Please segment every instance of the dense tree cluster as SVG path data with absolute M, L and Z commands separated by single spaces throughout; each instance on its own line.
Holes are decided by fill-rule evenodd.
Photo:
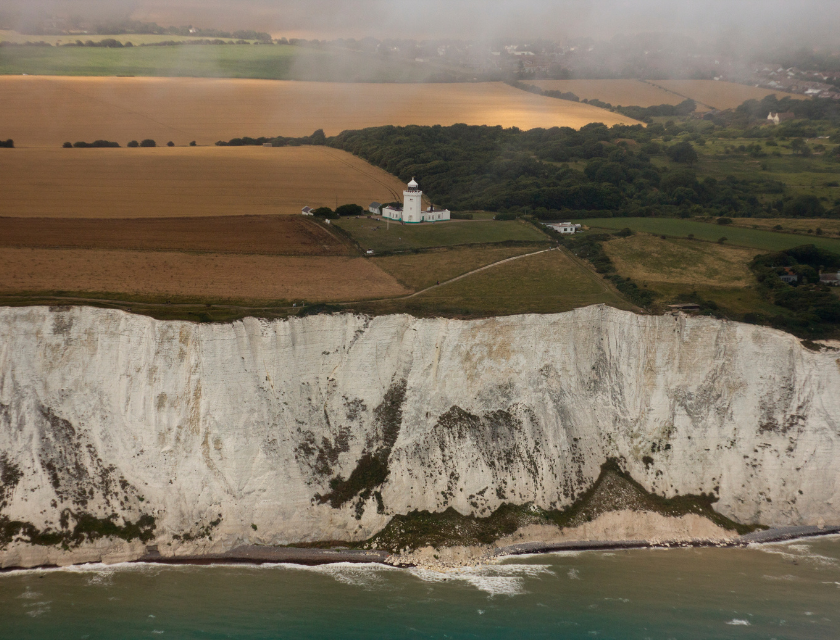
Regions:
M 759 283 L 760 290 L 767 300 L 790 312 L 786 315 L 781 315 L 771 318 L 746 318 L 750 321 L 767 321 L 778 328 L 803 336 L 820 337 L 831 334 L 840 322 L 840 299 L 825 285 L 820 284 L 820 272 L 837 272 L 840 268 L 840 256 L 811 245 L 805 245 L 780 252 L 757 256 L 750 265 Z M 782 282 L 781 275 L 794 274 L 799 279 L 791 283 Z
M 459 124 L 450 127 L 390 126 L 343 132 L 327 143 L 355 154 L 407 181 L 413 176 L 422 176 L 422 188 L 444 207 L 459 210 L 478 209 L 515 212 L 549 218 L 567 211 L 597 212 L 601 215 L 643 216 L 660 215 L 689 215 L 693 207 L 701 207 L 715 217 L 726 214 L 755 215 L 763 210 L 756 195 L 783 192 L 783 184 L 761 177 L 746 179 L 728 177 L 722 181 L 707 177 L 700 181 L 690 166 L 697 158 L 691 143 L 684 141 L 668 146 L 651 141 L 666 130 L 662 125 L 638 126 L 591 124 L 579 130 L 568 128 L 536 129 L 529 131 Z M 650 156 L 664 153 L 674 159 L 667 168 L 656 168 Z
M 261 146 L 269 143 L 273 147 L 296 146 L 319 145 L 325 145 L 327 140 L 323 129 L 318 129 L 309 136 L 299 137 L 285 137 L 281 136 L 273 137 L 262 137 L 254 138 L 248 137 L 234 138 L 228 141 L 217 141 L 215 146 Z
M 63 148 L 116 148 L 120 147 L 119 143 L 105 140 L 96 140 L 90 143 L 82 141 L 78 141 L 74 143 L 66 142 L 63 144 Z
M 0 148 L 14 148 L 14 142 L 11 138 L 6 140 L 0 140 Z
M 617 106 L 595 99 L 590 99 L 582 101 L 593 106 L 613 111 L 642 122 L 652 123 L 654 118 L 661 117 L 679 117 L 691 115 L 696 109 L 696 104 L 693 100 L 688 99 L 677 105 L 664 104 L 650 107 L 628 106 Z
M 765 120 L 770 112 L 777 113 L 793 113 L 799 120 L 815 120 L 840 121 L 840 103 L 833 100 L 806 100 L 787 97 L 779 99 L 774 95 L 770 95 L 761 100 L 748 100 L 734 110 L 734 118 L 745 118 L 753 120 Z M 807 123 L 799 122 L 800 126 Z

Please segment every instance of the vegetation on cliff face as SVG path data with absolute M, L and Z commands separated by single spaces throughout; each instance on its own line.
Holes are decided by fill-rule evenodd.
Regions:
M 361 545 L 368 547 L 381 548 L 394 552 L 428 546 L 438 547 L 445 546 L 490 544 L 526 525 L 537 524 L 555 525 L 560 528 L 580 526 L 607 512 L 621 510 L 649 511 L 672 517 L 694 514 L 707 518 L 720 527 L 742 534 L 748 533 L 762 527 L 738 523 L 715 511 L 713 507 L 718 498 L 713 495 L 686 495 L 667 498 L 650 493 L 621 469 L 619 461 L 610 459 L 602 465 L 600 475 L 593 485 L 568 508 L 561 510 L 544 510 L 531 503 L 521 505 L 503 504 L 487 517 L 464 516 L 451 507 L 440 513 L 416 510 L 404 515 L 396 515 L 384 529 Z
M 384 483 L 390 474 L 388 463 L 391 451 L 397 439 L 402 421 L 402 407 L 405 400 L 407 383 L 404 379 L 393 384 L 386 393 L 382 403 L 374 409 L 375 430 L 379 440 L 379 445 L 376 449 L 364 451 L 349 477 L 345 480 L 340 474 L 330 481 L 331 491 L 325 495 L 315 497 L 321 503 L 328 502 L 334 508 L 339 508 L 359 495 L 356 507 L 356 518 L 360 520 L 366 500 L 373 494 L 373 490 Z M 377 496 L 377 501 L 381 506 L 381 496 Z
M 118 538 L 126 541 L 139 540 L 145 543 L 153 539 L 156 526 L 155 518 L 150 515 L 141 515 L 136 522 L 125 520 L 122 525 L 118 524 L 116 514 L 101 518 L 88 513 L 74 513 L 67 509 L 62 512 L 60 521 L 61 529 L 55 530 L 48 528 L 41 530 L 28 522 L 12 520 L 6 516 L 0 516 L 0 549 L 17 540 L 35 545 L 60 545 L 65 548 L 77 547 L 83 543 L 97 540 L 101 538 Z M 70 519 L 76 521 L 70 529 Z

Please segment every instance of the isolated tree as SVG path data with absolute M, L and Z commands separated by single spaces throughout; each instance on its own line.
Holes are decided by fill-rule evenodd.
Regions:
M 698 155 L 696 151 L 690 143 L 686 141 L 670 146 L 666 151 L 668 157 L 675 162 L 691 165 L 695 164 L 698 160 Z
M 167 144 L 168 147 L 173 147 L 175 146 L 174 142 L 170 141 Z
M 64 142 L 62 146 L 64 148 L 71 148 L 73 147 L 72 143 L 68 142 Z
M 194 147 L 196 146 L 196 141 L 191 141 L 189 144 L 189 146 Z
M 795 138 L 791 143 L 791 147 L 790 147 L 794 154 L 799 155 L 803 157 L 809 157 L 812 153 L 810 148 L 807 144 L 804 139 L 800 138 Z
M 360 206 L 356 204 L 345 204 L 336 208 L 335 213 L 339 216 L 356 216 L 364 214 L 364 209 Z
M 154 140 L 150 139 L 144 139 L 144 140 L 140 142 L 140 147 L 156 147 L 156 143 Z
M 816 218 L 823 217 L 826 212 L 824 207 L 817 196 L 810 194 L 803 194 L 796 197 L 784 207 L 784 213 L 787 217 L 810 218 Z

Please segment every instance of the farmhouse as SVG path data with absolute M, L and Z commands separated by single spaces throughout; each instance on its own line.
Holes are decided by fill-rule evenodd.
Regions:
M 404 203 L 402 207 L 390 205 L 381 209 L 383 217 L 410 224 L 426 222 L 450 221 L 450 211 L 446 209 L 439 209 L 432 206 L 422 209 L 422 193 L 417 182 L 412 178 L 404 192 Z
M 570 222 L 562 222 L 560 223 L 554 223 L 545 225 L 562 234 L 575 234 L 581 230 L 581 224 L 574 224 Z

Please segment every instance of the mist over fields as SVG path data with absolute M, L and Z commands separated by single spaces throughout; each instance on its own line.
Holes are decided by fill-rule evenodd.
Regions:
M 762 47 L 769 44 L 829 46 L 837 42 L 840 31 L 840 13 L 832 0 L 742 0 L 738 2 L 685 0 L 500 0 L 492 3 L 480 0 L 360 0 L 353 2 L 339 0 L 126 0 L 7 0 L 0 9 L 1 26 L 23 29 L 52 16 L 92 23 L 130 19 L 231 29 L 257 28 L 279 34 L 313 38 L 349 37 L 482 39 L 519 37 L 557 40 L 583 36 L 603 39 L 642 33 L 672 33 L 727 47 Z

